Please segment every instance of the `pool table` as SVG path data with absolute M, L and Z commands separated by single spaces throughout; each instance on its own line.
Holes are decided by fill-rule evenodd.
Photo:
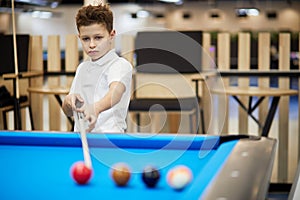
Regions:
M 291 189 L 290 190 L 288 197 L 288 200 L 299 200 L 300 198 L 300 164 L 298 161 L 298 165 L 297 170 L 295 174 Z
M 87 134 L 88 142 L 93 168 L 93 174 L 89 183 L 85 185 L 79 185 L 75 183 L 70 174 L 70 169 L 74 162 L 83 160 L 82 146 L 79 133 L 50 132 L 0 131 L 0 200 L 31 199 L 55 200 L 66 199 L 85 199 L 94 200 L 107 199 L 111 200 L 116 199 L 170 200 L 217 199 L 227 200 L 240 199 L 264 199 L 268 189 L 275 154 L 276 140 L 270 138 L 240 135 L 218 136 L 211 136 L 183 134 L 147 134 L 137 133 L 115 134 Z M 166 179 L 167 171 L 178 165 L 184 165 L 189 167 L 193 174 L 193 181 L 182 190 L 175 190 L 168 186 Z M 112 165 L 119 162 L 125 162 L 130 166 L 132 174 L 127 187 L 117 187 L 110 176 Z M 152 164 L 161 172 L 161 178 L 155 188 L 147 188 L 142 181 L 141 174 L 144 167 Z

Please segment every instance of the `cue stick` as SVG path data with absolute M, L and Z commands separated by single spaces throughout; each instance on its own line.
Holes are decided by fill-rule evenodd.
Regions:
M 15 116 L 15 129 L 20 129 L 21 125 L 20 116 L 20 104 L 19 100 L 20 96 L 19 89 L 19 80 L 18 73 L 19 75 L 18 66 L 17 47 L 16 36 L 16 32 L 15 17 L 14 0 L 11 0 L 12 8 L 12 17 L 13 39 L 14 57 L 14 68 L 16 77 L 15 78 L 15 88 L 14 86 L 15 92 L 15 110 L 14 108 Z
M 78 120 L 79 120 L 80 132 L 82 145 L 84 160 L 85 165 L 91 169 L 92 167 L 91 160 L 89 152 L 88 142 L 87 141 L 86 132 L 84 124 L 85 122 L 83 113 L 81 113 L 77 112 Z

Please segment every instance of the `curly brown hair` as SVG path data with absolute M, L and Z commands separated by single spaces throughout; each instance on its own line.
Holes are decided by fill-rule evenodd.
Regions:
M 81 26 L 88 26 L 94 24 L 101 24 L 105 25 L 109 33 L 113 30 L 113 14 L 108 4 L 100 4 L 95 6 L 91 5 L 84 6 L 80 8 L 76 16 L 76 24 L 78 32 Z

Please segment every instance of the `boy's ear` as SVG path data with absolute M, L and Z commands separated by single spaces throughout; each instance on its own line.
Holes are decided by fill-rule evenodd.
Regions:
M 110 34 L 111 37 L 113 38 L 115 36 L 116 32 L 115 30 L 112 30 Z

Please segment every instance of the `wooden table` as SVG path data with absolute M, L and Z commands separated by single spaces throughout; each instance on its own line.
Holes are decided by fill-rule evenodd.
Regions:
M 39 86 L 35 87 L 29 87 L 27 90 L 29 91 L 27 92 L 34 93 L 48 95 L 54 95 L 57 101 L 61 107 L 63 102 L 60 96 L 61 95 L 67 95 L 69 92 L 69 88 L 63 87 L 50 87 Z M 72 118 L 67 116 L 68 120 L 73 127 L 73 120 Z
M 297 95 L 299 91 L 290 89 L 270 88 L 248 87 L 243 88 L 241 87 L 225 87 L 224 90 L 220 89 L 216 89 L 212 90 L 212 93 L 229 95 L 233 97 L 238 103 L 247 113 L 258 125 L 258 126 L 262 128 L 261 136 L 263 136 L 267 137 L 278 106 L 279 101 L 281 96 L 288 96 Z M 266 97 L 272 97 L 272 99 L 268 114 L 264 123 L 265 124 L 261 124 L 257 118 L 253 115 L 253 113 L 259 105 L 264 99 Z M 247 106 L 238 98 L 242 96 L 247 96 L 249 97 L 249 101 L 248 106 Z M 258 97 L 257 101 L 252 105 L 253 97 Z

